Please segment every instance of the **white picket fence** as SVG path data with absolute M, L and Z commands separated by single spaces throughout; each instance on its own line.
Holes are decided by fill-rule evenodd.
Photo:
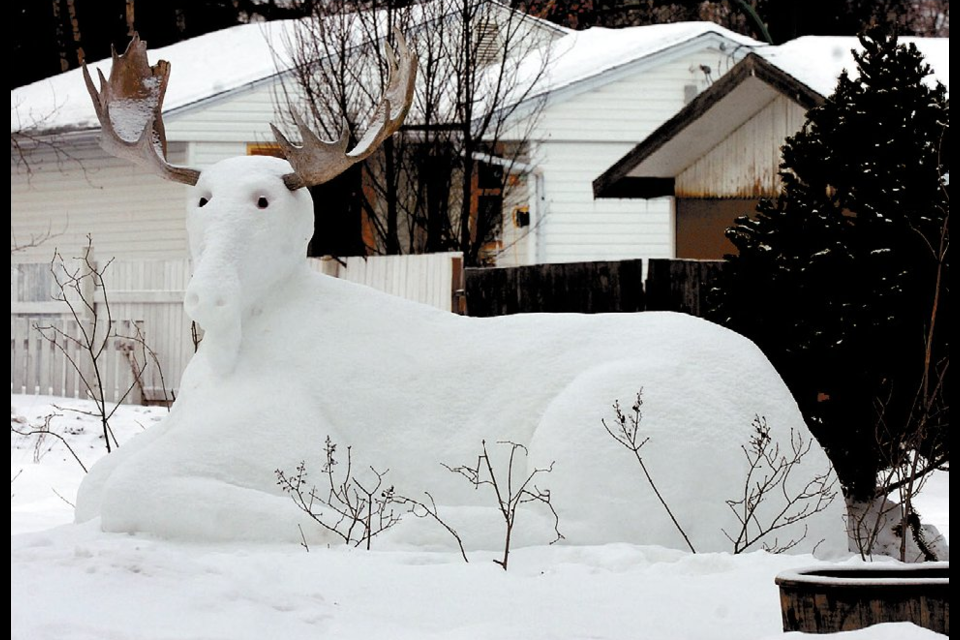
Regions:
M 190 275 L 189 260 L 147 260 L 143 261 L 113 261 L 99 265 L 104 281 L 103 290 L 84 292 L 96 302 L 93 309 L 85 309 L 78 299 L 74 300 L 75 315 L 64 301 L 54 299 L 61 294 L 49 263 L 11 263 L 11 393 L 40 394 L 81 398 L 90 396 L 90 388 L 100 395 L 91 355 L 82 348 L 84 332 L 98 331 L 97 336 L 110 336 L 102 342 L 103 350 L 97 361 L 105 400 L 112 402 L 159 403 L 173 399 L 180 385 L 181 375 L 195 349 L 190 320 L 183 311 L 182 300 Z M 315 270 L 448 311 L 458 311 L 462 292 L 462 256 L 458 253 L 345 259 L 345 266 L 330 258 L 309 260 Z M 133 371 L 143 369 L 139 385 L 134 385 Z M 83 267 L 78 261 L 67 269 Z
M 350 257 L 342 260 L 343 264 L 332 258 L 311 259 L 310 262 L 314 269 L 335 277 L 368 286 L 387 293 L 456 313 L 462 313 L 463 267 L 462 254 L 458 252 L 432 254 L 365 257 Z

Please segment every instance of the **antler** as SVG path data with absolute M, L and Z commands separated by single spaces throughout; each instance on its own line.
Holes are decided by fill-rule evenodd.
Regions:
M 112 66 L 108 82 L 99 68 L 100 92 L 96 89 L 84 62 L 83 67 L 84 78 L 102 128 L 100 144 L 110 154 L 151 170 L 166 179 L 195 186 L 201 173 L 197 170 L 170 165 L 166 160 L 166 138 L 161 116 L 162 104 L 170 71 L 170 64 L 163 59 L 153 66 L 149 65 L 146 52 L 146 43 L 141 41 L 136 33 L 122 56 L 112 49 Z
M 317 185 L 335 177 L 354 164 L 363 160 L 373 153 L 381 143 L 398 130 L 412 104 L 417 63 L 417 55 L 409 50 L 400 30 L 394 29 L 399 56 L 399 60 L 388 44 L 384 44 L 389 70 L 387 87 L 373 117 L 373 124 L 353 150 L 347 152 L 349 133 L 345 126 L 338 141 L 324 141 L 314 134 L 298 115 L 294 113 L 294 119 L 298 127 L 303 144 L 299 147 L 292 144 L 275 126 L 271 124 L 274 135 L 285 156 L 294 169 L 294 173 L 286 174 L 283 178 L 285 185 L 291 190 Z

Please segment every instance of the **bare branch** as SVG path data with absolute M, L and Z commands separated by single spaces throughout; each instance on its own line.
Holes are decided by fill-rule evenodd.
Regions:
M 632 452 L 653 491 L 692 553 L 696 553 L 692 543 L 672 512 L 653 480 L 646 466 L 640 453 L 641 448 L 649 441 L 649 437 L 641 438 L 639 429 L 642 418 L 641 408 L 643 404 L 642 395 L 644 389 L 640 388 L 637 393 L 635 401 L 631 408 L 633 414 L 628 417 L 622 410 L 617 399 L 612 405 L 615 413 L 615 426 L 611 427 L 601 418 L 601 423 L 611 437 L 628 450 Z
M 539 474 L 552 472 L 554 462 L 547 468 L 536 468 L 526 475 L 519 487 L 515 488 L 513 481 L 515 454 L 521 450 L 526 458 L 528 454 L 527 448 L 521 444 L 509 441 L 498 441 L 498 444 L 509 446 L 510 450 L 506 473 L 507 473 L 506 486 L 498 479 L 484 441 L 481 442 L 482 452 L 478 457 L 475 467 L 460 466 L 454 467 L 442 464 L 450 471 L 464 477 L 477 488 L 484 484 L 492 487 L 497 500 L 497 505 L 505 526 L 503 555 L 501 559 L 493 561 L 507 571 L 512 536 L 515 526 L 518 507 L 522 504 L 537 502 L 547 506 L 554 519 L 554 529 L 556 537 L 549 543 L 552 544 L 564 538 L 559 529 L 559 517 L 551 501 L 550 490 L 542 490 L 532 484 L 535 477 Z
M 38 462 L 43 455 L 40 451 L 44 440 L 47 436 L 51 436 L 57 439 L 63 444 L 85 473 L 89 472 L 87 468 L 64 436 L 50 429 L 50 425 L 53 418 L 60 414 L 49 414 L 44 419 L 44 425 L 27 429 L 20 429 L 11 425 L 12 432 L 23 437 L 36 437 L 34 457 L 34 461 Z
M 757 415 L 752 422 L 753 431 L 748 445 L 741 446 L 749 466 L 744 482 L 742 497 L 738 500 L 726 500 L 727 504 L 736 516 L 741 526 L 735 538 L 723 529 L 724 535 L 734 544 L 734 554 L 742 553 L 772 532 L 800 522 L 826 509 L 836 497 L 836 478 L 829 468 L 825 473 L 816 475 L 800 489 L 792 489 L 788 481 L 790 475 L 810 451 L 813 444 L 812 438 L 806 440 L 800 433 L 790 429 L 790 452 L 781 454 L 779 444 L 773 441 L 765 418 Z M 778 538 L 762 543 L 764 549 L 773 553 L 782 553 L 794 547 L 805 539 L 808 528 L 804 525 L 804 534 L 781 544 Z M 777 512 L 760 519 L 760 506 L 775 499 L 774 492 L 779 493 L 783 501 Z

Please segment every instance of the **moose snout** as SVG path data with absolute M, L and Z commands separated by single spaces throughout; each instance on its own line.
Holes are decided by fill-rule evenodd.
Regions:
M 204 269 L 201 264 L 186 289 L 184 300 L 184 310 L 191 319 L 195 321 L 208 333 L 234 327 L 240 321 L 241 309 L 241 295 L 239 283 L 236 274 L 216 270 Z
M 204 307 L 222 308 L 227 306 L 228 302 L 225 296 L 220 293 L 215 293 L 211 295 L 207 292 L 202 293 L 193 289 L 185 296 L 185 305 L 189 314 L 191 310 L 199 310 Z

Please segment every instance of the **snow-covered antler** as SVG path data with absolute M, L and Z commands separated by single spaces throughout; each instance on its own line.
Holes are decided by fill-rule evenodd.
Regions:
M 166 179 L 190 185 L 196 185 L 200 174 L 198 170 L 170 165 L 166 159 L 166 140 L 161 115 L 162 104 L 170 71 L 170 63 L 162 60 L 153 66 L 149 65 L 146 52 L 146 44 L 135 33 L 124 54 L 120 55 L 112 48 L 112 67 L 108 81 L 99 69 L 100 91 L 96 89 L 85 63 L 83 67 L 84 78 L 102 128 L 100 144 L 108 153 L 149 169 Z
M 412 103 L 417 62 L 416 54 L 409 50 L 399 30 L 394 31 L 399 57 L 392 51 L 389 45 L 385 45 L 389 68 L 388 83 L 374 116 L 374 123 L 352 151 L 347 152 L 348 132 L 345 128 L 338 141 L 324 141 L 311 131 L 298 115 L 294 116 L 303 144 L 299 147 L 292 144 L 275 126 L 271 124 L 274 135 L 286 158 L 294 168 L 294 172 L 284 176 L 284 182 L 290 190 L 316 185 L 332 179 L 354 164 L 363 160 L 375 151 L 377 147 L 400 127 Z

